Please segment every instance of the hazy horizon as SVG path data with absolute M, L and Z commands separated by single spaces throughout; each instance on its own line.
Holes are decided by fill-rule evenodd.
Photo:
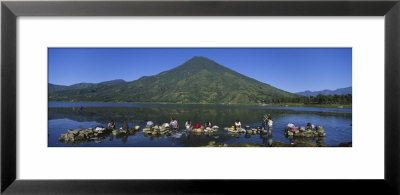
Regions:
M 68 86 L 80 83 L 98 83 L 120 79 L 130 82 L 138 79 L 143 76 L 153 76 L 181 65 L 188 60 L 195 56 L 203 56 L 239 73 L 283 90 L 294 93 L 306 91 L 334 90 L 352 86 L 352 48 L 346 48 L 48 48 L 48 54 L 49 78 L 48 83 Z

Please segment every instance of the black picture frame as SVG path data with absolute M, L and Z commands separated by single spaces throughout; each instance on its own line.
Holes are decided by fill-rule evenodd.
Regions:
M 228 194 L 249 193 L 260 190 L 262 194 L 275 191 L 285 194 L 309 194 L 316 190 L 324 190 L 316 193 L 333 194 L 375 193 L 384 194 L 400 194 L 399 175 L 400 166 L 399 159 L 400 125 L 397 121 L 400 115 L 400 36 L 400 5 L 399 0 L 345 0 L 337 1 L 315 0 L 293 0 L 225 1 L 221 0 L 203 1 L 174 0 L 170 1 L 107 1 L 1 1 L 1 7 L 1 170 L 1 193 L 8 194 L 138 194 L 149 193 L 153 194 L 168 193 L 202 194 L 207 193 Z M 16 147 L 16 80 L 17 74 L 16 59 L 17 43 L 16 45 L 17 21 L 18 16 L 385 16 L 385 146 L 385 174 L 383 180 L 235 180 L 24 180 L 16 179 L 17 168 Z M 268 165 L 264 165 L 260 168 L 268 168 Z

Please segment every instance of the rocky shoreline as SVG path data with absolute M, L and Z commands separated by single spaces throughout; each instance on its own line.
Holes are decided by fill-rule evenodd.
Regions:
M 285 129 L 285 133 L 284 131 L 285 136 L 290 138 L 291 137 L 326 137 L 326 133 L 324 132 L 324 128 L 321 126 L 317 126 L 316 128 L 312 129 L 305 129 L 304 127 L 300 127 L 300 129 L 287 127 Z
M 130 129 L 127 124 L 116 130 L 109 130 L 103 127 L 101 127 L 82 129 L 68 130 L 59 137 L 59 141 L 69 145 L 73 145 L 83 143 L 94 142 L 99 143 L 104 141 L 108 136 L 112 141 L 113 137 L 126 139 L 130 136 L 135 135 L 141 129 L 138 125 Z M 323 139 L 326 135 L 322 126 L 318 126 L 313 129 L 306 129 L 302 126 L 300 129 L 286 128 L 284 134 L 288 139 L 292 140 L 292 144 L 284 144 L 283 142 L 275 141 L 273 142 L 272 147 L 277 147 L 298 146 L 307 147 L 324 146 L 323 141 L 322 144 L 318 142 L 319 139 Z M 217 126 L 211 128 L 209 127 L 205 128 L 203 127 L 195 129 L 191 128 L 180 131 L 176 128 L 166 127 L 155 125 L 153 126 L 147 126 L 142 129 L 142 135 L 151 139 L 156 139 L 160 137 L 169 137 L 180 138 L 182 134 L 186 134 L 189 133 L 199 135 L 203 134 L 210 135 L 217 135 L 218 131 Z M 243 136 L 244 134 L 247 139 L 252 135 L 266 136 L 269 131 L 261 127 L 253 128 L 247 127 L 240 129 L 229 128 L 227 127 L 223 130 L 230 135 Z M 242 143 L 238 144 L 229 144 L 228 146 L 245 146 L 249 145 L 253 146 L 255 144 L 247 144 Z M 351 147 L 351 142 L 349 143 L 341 143 L 340 147 Z M 306 140 L 309 139 L 317 139 L 315 143 Z
M 259 134 L 267 134 L 268 132 L 268 130 L 264 129 L 264 127 L 251 128 L 248 126 L 244 127 L 246 128 L 236 129 L 232 128 L 234 127 L 229 128 L 229 127 L 224 128 L 224 130 L 230 133 L 245 133 L 249 135 L 250 134 L 254 135 Z
M 149 127 L 147 127 L 143 128 L 143 134 L 152 135 L 168 135 L 172 133 L 173 128 L 168 127 L 164 127 L 156 125 L 155 126 Z
M 67 133 L 61 134 L 59 141 L 65 143 L 69 144 L 79 142 L 86 142 L 99 140 L 103 139 L 111 134 L 114 136 L 124 136 L 133 135 L 140 129 L 135 129 L 129 128 L 117 130 L 109 130 L 105 128 L 101 127 L 95 127 L 97 128 L 78 129 L 73 130 L 71 129 L 68 130 Z

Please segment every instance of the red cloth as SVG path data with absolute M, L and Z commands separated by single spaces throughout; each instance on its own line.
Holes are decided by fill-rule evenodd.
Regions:
M 202 126 L 199 124 L 195 124 L 194 127 L 196 129 L 200 128 Z

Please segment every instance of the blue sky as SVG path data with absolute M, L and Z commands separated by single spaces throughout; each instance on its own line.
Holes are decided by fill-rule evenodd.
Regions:
M 182 64 L 194 56 L 203 56 L 213 60 L 220 64 L 240 73 L 289 92 L 298 92 L 308 90 L 334 89 L 352 86 L 352 48 L 346 48 L 48 48 L 49 83 L 61 85 L 69 85 L 82 82 L 95 83 L 117 79 L 123 79 L 127 81 L 132 81 L 144 76 L 154 75 Z

